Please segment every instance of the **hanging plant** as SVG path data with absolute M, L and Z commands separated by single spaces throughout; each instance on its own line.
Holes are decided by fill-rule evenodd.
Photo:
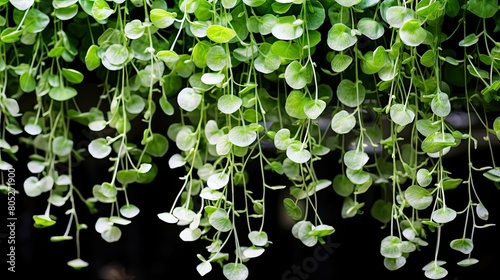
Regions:
M 9 170 L 22 143 L 31 153 L 27 167 L 32 176 L 26 178 L 18 194 L 48 201 L 45 211 L 32 217 L 37 228 L 68 222 L 67 230 L 50 241 L 76 240 L 77 254 L 67 265 L 79 269 L 89 265 L 80 251 L 80 236 L 85 228 L 96 230 L 106 242 L 119 242 L 124 227 L 131 223 L 140 211 L 126 192 L 137 184 L 150 184 L 160 171 L 155 161 L 175 149 L 168 161 L 170 169 L 183 169 L 178 196 L 164 198 L 171 203 L 157 218 L 179 227 L 180 240 L 207 243 L 207 250 L 195 253 L 200 262 L 196 269 L 201 276 L 210 273 L 214 264 L 222 266 L 223 275 L 230 280 L 247 279 L 251 273 L 245 263 L 266 253 L 274 238 L 266 232 L 267 193 L 285 189 L 288 195 L 281 204 L 294 223 L 290 234 L 310 248 L 335 232 L 334 225 L 324 224 L 318 212 L 318 196 L 331 191 L 342 197 L 341 216 L 347 219 L 368 212 L 381 223 L 387 236 L 379 242 L 385 268 L 396 271 L 422 246 L 435 246 L 435 257 L 422 269 L 429 280 L 447 277 L 446 262 L 439 253 L 443 245 L 441 231 L 450 223 L 464 223 L 463 232 L 455 234 L 449 246 L 465 257 L 457 265 L 468 266 L 479 262 L 473 255 L 475 230 L 489 227 L 487 208 L 473 182 L 480 175 L 490 180 L 492 186 L 500 187 L 500 168 L 496 166 L 492 141 L 500 137 L 499 103 L 500 99 L 500 43 L 495 40 L 500 29 L 498 0 L 424 0 L 420 1 L 372 0 L 182 0 L 171 1 L 83 0 L 36 1 L 0 0 L 0 46 L 1 170 Z M 109 176 L 92 187 L 91 197 L 84 196 L 78 183 L 73 180 L 73 164 L 89 157 L 109 162 Z M 461 144 L 467 146 L 468 173 L 451 174 L 443 159 Z M 324 155 L 338 151 L 341 167 L 332 178 L 319 177 L 316 171 Z M 98 134 L 85 148 L 76 146 L 71 127 L 75 122 Z M 491 165 L 478 167 L 471 155 L 480 141 L 488 143 Z M 99 218 L 89 227 L 79 217 L 76 205 L 83 204 Z M 456 188 L 468 188 L 467 196 L 458 205 L 445 199 Z M 449 117 L 457 111 L 466 113 L 468 122 L 465 128 L 455 127 Z M 363 194 L 375 188 L 380 195 L 372 206 L 365 205 Z M 161 131 L 152 123 L 163 114 L 173 121 Z M 100 93 L 89 92 L 80 86 L 87 81 L 99 81 Z M 266 177 L 276 173 L 284 179 L 281 185 L 272 185 Z M 473 117 L 484 132 L 480 139 L 473 134 Z M 3 176 L 1 190 L 8 194 L 14 189 Z M 79 106 L 81 98 L 96 100 L 89 109 Z M 66 217 L 55 217 L 53 207 L 66 208 Z M 143 139 L 136 143 L 129 133 L 140 131 Z M 98 212 L 95 205 L 107 205 L 110 214 Z M 428 234 L 437 234 L 437 241 L 429 245 Z M 249 162 L 257 162 L 258 170 L 249 170 Z

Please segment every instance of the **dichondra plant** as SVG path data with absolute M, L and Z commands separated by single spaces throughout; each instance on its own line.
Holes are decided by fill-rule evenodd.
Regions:
M 492 142 L 500 137 L 500 42 L 496 41 L 500 27 L 499 0 L 177 0 L 173 1 L 155 0 L 0 0 L 0 169 L 10 169 L 20 145 L 31 154 L 26 166 L 32 175 L 24 180 L 22 195 L 47 200 L 46 211 L 33 217 L 35 227 L 41 228 L 67 222 L 67 230 L 50 241 L 76 240 L 77 254 L 68 264 L 78 270 L 88 265 L 80 251 L 80 235 L 94 229 L 108 242 L 120 241 L 122 230 L 140 211 L 126 192 L 137 184 L 150 184 L 160 170 L 156 163 L 174 149 L 167 165 L 183 172 L 177 197 L 164 198 L 171 203 L 157 218 L 179 227 L 180 240 L 207 243 L 206 251 L 197 253 L 199 275 L 210 273 L 213 265 L 221 265 L 224 276 L 231 280 L 247 279 L 250 273 L 245 263 L 264 254 L 274 238 L 266 233 L 267 193 L 280 190 L 289 194 L 280 205 L 294 222 L 290 233 L 310 248 L 335 232 L 334 226 L 323 223 L 318 211 L 318 196 L 330 191 L 342 197 L 341 216 L 347 219 L 367 212 L 380 222 L 387 237 L 380 241 L 380 253 L 387 270 L 398 270 L 422 246 L 435 246 L 435 257 L 422 269 L 428 279 L 441 279 L 447 275 L 446 262 L 439 253 L 442 246 L 448 246 L 464 256 L 456 265 L 469 266 L 478 262 L 473 253 L 475 230 L 488 227 L 488 205 L 483 204 L 473 179 L 484 176 L 500 189 L 500 167 L 496 166 Z M 109 162 L 109 176 L 94 186 L 82 186 L 73 180 L 73 165 L 89 157 Z M 445 163 L 446 155 L 463 146 L 469 163 L 467 174 L 452 174 Z M 331 170 L 332 178 L 321 178 L 316 170 L 325 154 L 339 153 L 340 170 Z M 478 167 L 472 155 L 479 142 L 487 143 L 491 165 Z M 95 137 L 84 147 L 78 145 L 72 128 L 75 123 L 85 126 Z M 88 227 L 75 210 L 81 202 L 99 218 L 95 224 Z M 448 223 L 463 223 L 463 232 L 452 232 L 454 239 L 448 244 L 439 243 Z M 467 188 L 467 196 L 458 205 L 446 199 L 455 188 Z M 465 112 L 468 124 L 457 128 L 449 118 L 455 112 Z M 152 125 L 162 114 L 172 120 L 164 130 Z M 379 196 L 373 205 L 365 205 L 363 194 L 374 190 Z M 271 184 L 267 178 L 270 173 L 283 177 L 282 185 Z M 83 85 L 97 81 L 100 92 L 89 92 Z M 67 209 L 65 217 L 54 217 L 54 207 Z M 473 134 L 473 119 L 477 119 L 482 135 Z M 79 102 L 82 98 L 95 102 L 88 109 Z M 108 213 L 97 212 L 96 204 L 106 205 Z M 428 243 L 428 234 L 435 234 L 438 242 Z M 2 175 L 1 191 L 10 189 Z M 143 137 L 135 143 L 132 131 Z

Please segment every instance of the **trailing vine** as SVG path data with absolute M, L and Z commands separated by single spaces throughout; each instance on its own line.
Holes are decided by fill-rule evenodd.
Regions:
M 164 198 L 171 204 L 157 218 L 179 227 L 179 239 L 188 242 L 205 242 L 208 250 L 196 253 L 200 263 L 196 268 L 201 276 L 211 272 L 213 264 L 221 265 L 226 279 L 247 279 L 250 273 L 245 263 L 264 254 L 274 238 L 266 233 L 266 198 L 271 191 L 287 190 L 282 206 L 294 223 L 290 234 L 311 248 L 335 232 L 334 225 L 324 224 L 318 212 L 318 196 L 331 191 L 343 198 L 341 218 L 350 219 L 367 212 L 382 224 L 387 237 L 380 241 L 380 253 L 388 270 L 403 268 L 409 255 L 424 246 L 435 246 L 435 257 L 422 269 L 429 280 L 447 277 L 446 261 L 441 259 L 442 236 L 449 222 L 465 224 L 448 246 L 465 256 L 457 265 L 470 266 L 480 261 L 473 256 L 475 230 L 489 227 L 488 211 L 473 180 L 482 175 L 500 189 L 500 168 L 496 165 L 492 141 L 500 139 L 499 103 L 500 99 L 500 43 L 495 40 L 500 28 L 499 0 L 432 0 L 410 1 L 388 0 L 112 0 L 57 0 L 53 1 L 3 0 L 0 4 L 0 169 L 9 171 L 21 144 L 30 149 L 29 172 L 20 194 L 47 200 L 46 211 L 33 217 L 35 227 L 45 228 L 66 220 L 67 230 L 50 241 L 74 240 L 78 254 L 67 264 L 79 270 L 89 264 L 80 252 L 80 235 L 92 228 L 107 242 L 119 242 L 123 229 L 141 212 L 127 192 L 137 184 L 150 184 L 160 171 L 155 161 L 164 158 L 170 148 L 176 151 L 168 160 L 169 168 L 183 171 L 177 196 Z M 109 162 L 109 176 L 92 187 L 92 197 L 85 197 L 78 182 L 73 181 L 73 164 L 89 157 Z M 456 148 L 465 146 L 469 164 L 467 174 L 452 174 L 443 159 Z M 320 178 L 316 171 L 323 157 L 336 150 L 341 167 L 332 178 Z M 83 149 L 75 144 L 71 126 L 77 122 L 98 135 Z M 479 142 L 487 142 L 491 165 L 478 167 L 472 156 Z M 87 226 L 76 210 L 80 202 L 99 217 L 95 225 Z M 448 194 L 457 188 L 467 188 L 467 196 L 460 204 L 448 202 Z M 455 127 L 449 117 L 455 112 L 466 112 L 467 127 Z M 362 195 L 375 188 L 380 197 L 368 208 Z M 172 120 L 162 131 L 153 127 L 160 114 Z M 82 85 L 99 80 L 100 93 L 88 92 Z M 276 173 L 284 179 L 281 185 L 272 185 L 266 177 Z M 89 108 L 82 108 L 77 98 L 89 98 L 96 102 Z M 2 174 L 0 190 L 8 194 L 12 189 Z M 53 215 L 53 207 L 68 209 L 64 218 Z M 141 131 L 142 139 L 137 144 L 130 136 L 130 131 Z M 474 136 L 473 127 L 480 125 L 483 137 Z M 428 242 L 430 232 L 438 237 L 435 245 Z M 97 211 L 96 204 L 104 204 L 108 212 Z M 257 162 L 258 170 L 248 168 L 250 162 Z

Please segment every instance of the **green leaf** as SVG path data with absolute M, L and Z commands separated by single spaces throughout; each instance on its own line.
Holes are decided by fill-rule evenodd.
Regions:
M 468 0 L 466 6 L 467 4 L 467 10 L 471 12 L 481 18 L 489 18 L 494 16 L 498 10 L 499 8 L 498 4 L 498 0 Z
M 482 203 L 478 203 L 476 206 L 476 213 L 479 218 L 486 221 L 489 217 L 489 213 L 488 211 Z
M 52 220 L 50 216 L 43 214 L 45 215 L 34 215 L 33 218 L 34 222 L 34 227 L 39 228 L 44 228 L 49 227 L 55 224 L 57 222 L 53 220 Z
M 377 199 L 379 200 L 376 200 L 372 207 L 370 212 L 373 217 L 379 221 L 384 224 L 388 223 L 391 219 L 392 215 L 391 216 L 392 210 L 392 203 L 388 201 L 386 201 L 382 199 Z
M 370 179 L 371 178 L 370 173 L 367 172 L 361 169 L 357 170 L 352 170 L 354 169 L 347 168 L 346 173 L 347 178 L 354 184 L 357 185 L 361 185 L 367 183 Z
M 210 144 L 213 145 L 217 144 L 218 141 L 220 137 L 221 137 L 225 134 L 220 130 L 219 129 L 217 123 L 213 120 L 208 120 L 205 126 L 205 136 Z
M 122 234 L 121 230 L 117 227 L 115 226 L 111 226 L 110 228 L 101 233 L 101 237 L 107 242 L 109 243 L 116 242 L 120 239 Z
M 451 111 L 451 104 L 450 102 L 447 94 L 443 92 L 438 92 L 434 97 L 431 102 L 431 108 L 434 114 L 441 117 L 445 117 L 448 116 Z
M 193 133 L 192 127 L 182 127 L 184 128 L 180 129 L 175 138 L 175 141 L 178 148 L 183 151 L 187 151 L 194 147 L 195 146 L 197 141 L 196 135 L 197 134 Z
M 331 67 L 334 72 L 339 73 L 345 71 L 351 64 L 353 60 L 354 59 L 350 56 L 341 52 L 334 56 L 331 62 Z
M 467 267 L 475 264 L 479 262 L 480 261 L 474 258 L 468 258 L 463 260 L 462 260 L 458 262 L 457 261 L 457 266 L 458 265 L 462 267 Z
M 283 128 L 276 132 L 276 133 L 274 137 L 274 144 L 277 149 L 282 150 L 286 150 L 292 141 L 292 140 L 290 137 L 290 132 L 288 129 L 284 128 Z
M 318 118 L 323 112 L 326 107 L 326 102 L 320 99 L 315 99 L 317 100 L 311 100 L 305 103 L 304 106 L 304 112 L 308 118 L 314 120 Z
M 456 146 L 457 144 L 455 139 L 451 133 L 447 133 L 435 132 L 426 137 L 422 143 L 421 146 L 422 150 L 427 153 L 436 153 L 442 151 L 444 148 Z
M 228 263 L 223 265 L 223 275 L 229 280 L 244 280 L 248 278 L 249 272 L 248 268 L 242 263 Z
M 425 270 L 424 274 L 427 278 L 432 279 L 441 279 L 447 276 L 448 275 L 448 271 L 442 267 L 437 265 L 434 265 L 432 266 L 426 270 Z
M 141 96 L 134 94 L 125 100 L 125 107 L 126 111 L 132 114 L 137 114 L 141 113 L 144 109 L 146 105 L 144 100 Z
M 301 19 L 298 19 L 294 16 L 283 16 L 279 17 L 277 23 L 272 27 L 271 31 L 273 36 L 280 40 L 293 40 L 298 38 L 303 35 L 303 30 L 302 26 L 303 22 Z
M 460 41 L 459 41 L 458 45 L 462 47 L 466 47 L 475 45 L 479 40 L 479 37 L 475 34 L 474 33 L 467 35 L 465 38 Z
M 135 170 L 119 170 L 116 177 L 119 183 L 126 185 L 129 184 L 136 182 L 138 174 L 139 173 Z
M 220 111 L 225 114 L 231 114 L 235 112 L 241 107 L 242 103 L 242 99 L 239 97 L 235 95 L 231 94 L 225 94 L 227 95 L 223 95 L 218 99 L 217 104 L 217 106 Z
M 207 35 L 208 38 L 214 42 L 219 44 L 228 42 L 236 36 L 236 32 L 233 30 L 229 28 L 219 25 L 214 25 L 216 24 L 209 26 L 206 31 Z
M 218 45 L 217 45 L 210 48 L 207 54 L 206 63 L 209 68 L 213 71 L 219 71 L 223 69 L 226 67 L 230 58 L 223 47 Z
M 169 145 L 168 139 L 163 135 L 158 133 L 153 133 L 152 138 L 152 139 L 147 142 L 145 152 L 154 157 L 163 157 L 166 153 L 168 151 Z
M 335 230 L 332 226 L 323 224 L 314 227 L 309 234 L 313 236 L 323 237 L 326 236 L 333 234 L 335 231 Z
M 422 187 L 427 187 L 432 181 L 432 174 L 427 170 L 428 169 L 422 168 L 417 171 L 417 183 Z
M 258 246 L 264 246 L 268 244 L 268 236 L 266 232 L 262 231 L 251 231 L 248 235 L 249 240 L 251 241 L 253 245 Z
M 318 238 L 318 237 L 311 234 L 313 227 L 312 223 L 307 221 L 303 221 L 296 223 L 292 229 L 292 233 L 295 232 L 294 236 L 301 240 L 303 244 L 309 247 L 311 247 L 317 244 Z
M 341 217 L 345 219 L 346 218 L 350 218 L 355 216 L 358 212 L 364 205 L 364 203 L 359 203 L 355 201 L 349 196 L 350 197 L 345 197 L 343 203 L 341 211 Z
M 196 269 L 200 275 L 201 276 L 203 276 L 207 274 L 212 270 L 212 266 L 210 262 L 208 261 L 202 261 L 201 263 L 197 265 Z
M 78 258 L 67 262 L 67 265 L 77 270 L 88 266 L 88 262 L 86 262 L 79 258 Z
M 238 0 L 221 0 L 221 2 L 222 6 L 226 9 L 231 9 L 235 7 L 238 2 Z
M 31 71 L 26 71 L 20 76 L 19 80 L 19 84 L 22 90 L 27 93 L 31 92 L 35 90 L 37 84 L 35 79 L 31 73 L 29 72 Z
M 105 20 L 114 13 L 114 10 L 110 8 L 109 4 L 104 0 L 95 0 L 93 3 L 91 10 L 92 16 L 98 21 L 103 21 Z
M 285 74 L 285 79 L 287 83 L 291 88 L 296 89 L 300 89 L 304 88 L 307 84 L 308 80 L 307 66 L 302 66 L 299 61 L 294 60 L 286 67 Z
M 460 252 L 464 254 L 469 254 L 472 252 L 473 248 L 473 243 L 471 239 L 467 238 L 464 238 L 460 239 L 451 240 L 450 245 L 451 248 Z
M 104 55 L 108 62 L 112 64 L 113 65 L 121 65 L 125 63 L 129 57 L 129 50 L 126 46 L 119 44 L 111 44 L 106 50 Z
M 82 82 L 84 78 L 84 75 L 80 72 L 74 69 L 62 68 L 61 71 L 62 74 L 68 82 L 72 83 L 77 84 Z
M 398 258 L 402 256 L 402 253 L 400 249 L 401 240 L 398 237 L 394 236 L 387 236 L 381 241 L 380 252 L 383 257 L 388 258 Z
M 24 31 L 30 33 L 39 33 L 43 31 L 48 25 L 50 23 L 50 19 L 48 15 L 42 12 L 37 9 L 30 9 L 25 19 L 23 24 L 24 26 Z
M 422 210 L 425 209 L 432 204 L 433 198 L 432 194 L 428 191 L 420 186 L 412 185 L 406 189 L 404 194 L 405 198 L 412 207 L 418 210 Z
M 173 106 L 164 95 L 162 95 L 159 100 L 159 103 L 162 110 L 166 115 L 171 116 L 174 114 L 175 110 Z
M 434 222 L 439 223 L 446 223 L 450 222 L 456 218 L 457 212 L 452 209 L 448 207 L 445 206 L 443 207 L 433 211 L 431 215 L 431 218 Z
M 215 229 L 219 231 L 224 232 L 230 231 L 233 227 L 231 221 L 228 217 L 228 216 L 227 212 L 223 209 L 217 209 L 210 215 L 209 220 L 210 225 L 212 225 Z
M 346 7 L 348 8 L 358 4 L 362 1 L 360 0 L 335 0 L 335 2 L 336 2 L 341 5 L 341 6 Z
M 126 37 L 133 40 L 142 37 L 144 33 L 146 28 L 139 19 L 134 19 L 126 24 L 124 29 Z
M 415 19 L 412 19 L 405 22 L 401 27 L 399 31 L 399 35 L 404 44 L 408 46 L 414 46 L 412 47 L 418 46 L 424 42 L 427 36 L 427 33 L 425 29 L 421 27 L 421 22 Z
M 354 45 L 357 41 L 357 37 L 352 34 L 352 30 L 343 23 L 336 23 L 329 29 L 327 37 L 327 43 L 330 48 L 336 51 L 342 51 Z
M 436 61 L 435 50 L 428 50 L 421 56 L 420 61 L 420 63 L 425 66 L 428 67 L 433 67 Z
M 500 182 L 500 167 L 496 167 L 489 170 L 484 173 L 483 172 L 483 176 L 490 180 L 494 182 Z
M 406 264 L 406 258 L 402 256 L 401 257 L 395 258 L 384 258 L 384 262 L 383 260 L 384 265 L 388 270 L 392 271 L 397 270 L 402 267 Z
M 256 70 L 264 74 L 269 74 L 273 72 L 279 68 L 281 64 L 281 60 L 280 56 L 271 51 L 271 45 L 267 43 L 262 43 L 259 48 L 259 54 L 254 62 L 254 66 Z
M 334 191 L 339 195 L 345 197 L 347 197 L 353 193 L 354 189 L 354 185 L 346 176 L 342 174 L 339 174 L 334 177 L 333 182 L 332 181 Z
M 73 147 L 73 141 L 63 136 L 58 136 L 53 140 L 52 145 L 52 150 L 56 155 L 61 156 L 66 156 L 70 155 Z
M 194 111 L 199 105 L 201 102 L 203 97 L 192 88 L 187 87 L 181 90 L 178 95 L 177 98 L 178 105 L 184 110 L 190 112 Z
M 375 40 L 383 36 L 385 30 L 381 23 L 377 21 L 370 18 L 362 18 L 358 21 L 357 26 L 358 30 L 364 35 L 372 40 Z
M 101 159 L 106 157 L 111 153 L 112 149 L 105 139 L 103 138 L 99 138 L 92 140 L 89 145 L 88 148 L 89 153 L 95 158 L 97 159 Z
M 350 114 L 345 110 L 341 110 L 334 115 L 331 122 L 331 127 L 333 131 L 339 134 L 346 134 L 350 132 L 355 126 L 356 124 L 356 118 L 351 114 Z
M 264 4 L 265 2 L 266 4 L 266 0 L 243 0 L 243 1 L 247 6 L 254 7 L 258 7 Z
M 18 41 L 21 36 L 23 32 L 23 31 L 13 27 L 9 27 L 4 29 L 3 29 L 1 33 L 0 34 L 0 40 L 4 42 L 5 43 L 14 43 Z
M 172 25 L 175 21 L 176 16 L 177 16 L 175 12 L 173 13 L 167 11 L 162 9 L 159 9 L 155 8 L 150 11 L 150 17 L 152 24 L 158 28 L 163 29 L 168 27 Z
M 247 126 L 236 126 L 231 129 L 228 134 L 228 138 L 231 143 L 237 146 L 242 147 L 247 147 L 251 145 L 257 138 L 257 134 L 255 131 L 251 129 Z
M 390 115 L 392 120 L 397 124 L 401 126 L 404 126 L 409 124 L 414 121 L 415 114 L 410 108 L 402 104 L 395 104 L 391 106 L 390 111 Z
M 60 87 L 54 87 L 50 89 L 48 94 L 53 100 L 60 101 L 65 101 L 70 99 L 76 96 L 77 92 L 74 88 L 70 87 L 58 86 Z
M 57 242 L 69 240 L 72 240 L 73 238 L 72 236 L 64 235 L 62 236 L 51 236 L 50 241 L 53 242 Z
M 299 44 L 295 43 L 291 41 L 283 41 L 279 40 L 275 42 L 271 45 L 271 50 L 274 54 L 278 55 L 283 58 L 291 60 L 297 60 L 301 58 L 302 54 L 302 50 Z
M 444 179 L 443 177 L 442 184 L 444 191 L 454 189 L 460 185 L 462 183 L 463 179 L 457 178 L 459 179 L 454 179 L 449 177 L 445 177 Z
M 404 6 L 400 6 L 396 5 L 388 8 L 385 13 L 385 18 L 387 23 L 392 27 L 396 28 L 400 28 L 408 21 L 416 18 L 416 17 L 415 11 L 411 9 Z
M 190 228 L 186 228 L 180 232 L 179 236 L 182 241 L 189 242 L 194 241 L 199 239 L 202 233 L 201 234 L 201 229 L 197 228 L 193 229 L 193 230 Z
M 109 198 L 113 198 L 116 197 L 117 193 L 117 190 L 115 186 L 109 183 L 108 183 L 105 182 L 100 185 L 101 193 L 105 196 Z
M 86 66 L 89 71 L 92 71 L 96 69 L 101 65 L 101 61 L 98 55 L 99 47 L 96 45 L 91 45 L 87 50 L 85 57 L 85 62 Z
M 445 7 L 445 11 L 446 15 L 450 17 L 454 17 L 457 16 L 461 9 L 460 4 L 458 1 L 459 0 L 448 0 L 446 3 Z
M 286 198 L 283 200 L 283 204 L 286 212 L 288 216 L 297 221 L 301 219 L 302 217 L 302 211 L 300 207 L 291 199 L 290 198 Z
M 218 172 L 209 176 L 207 180 L 207 186 L 212 189 L 214 190 L 218 190 L 224 187 L 229 183 L 229 179 L 230 179 L 229 175 L 224 172 Z
M 357 150 L 351 150 L 346 152 L 343 157 L 343 161 L 345 165 L 349 168 L 353 170 L 358 170 L 360 169 L 368 162 L 369 158 L 368 154 L 360 150 L 355 149 Z
M 294 162 L 299 164 L 307 162 L 311 158 L 311 154 L 310 153 L 306 148 L 304 144 L 300 142 L 296 143 L 293 143 L 288 146 L 286 152 L 287 157 Z
M 303 92 L 296 90 L 292 90 L 289 94 L 286 99 L 285 106 L 285 110 L 288 115 L 294 118 L 301 119 L 306 119 L 307 115 L 305 114 L 304 107 L 306 103 L 310 100 Z
M 75 4 L 62 8 L 59 8 L 55 9 L 55 16 L 59 19 L 63 21 L 66 21 L 72 19 L 77 15 L 79 7 L 79 5 Z
M 9 1 L 13 6 L 19 10 L 23 11 L 28 9 L 33 6 L 34 2 L 34 0 L 9 0 Z
M 366 91 L 364 86 L 359 82 L 355 83 L 347 79 L 343 79 L 338 85 L 336 93 L 338 98 L 341 103 L 349 107 L 356 107 L 362 104 L 365 98 Z
M 425 137 L 429 136 L 429 135 L 434 133 L 438 131 L 440 127 L 439 124 L 435 123 L 428 119 L 419 119 L 421 120 L 417 120 L 416 125 L 418 132 L 421 134 Z

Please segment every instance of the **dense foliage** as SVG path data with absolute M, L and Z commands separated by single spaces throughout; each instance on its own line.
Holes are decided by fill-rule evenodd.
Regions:
M 46 212 L 33 216 L 35 228 L 68 222 L 67 230 L 50 241 L 75 240 L 78 254 L 67 264 L 78 269 L 89 265 L 80 254 L 79 234 L 97 231 L 107 243 L 119 241 L 124 228 L 140 211 L 126 191 L 136 185 L 151 183 L 159 171 L 155 161 L 164 157 L 169 149 L 177 150 L 168 160 L 170 168 L 183 169 L 182 186 L 176 197 L 168 197 L 172 207 L 157 215 L 163 221 L 180 226 L 180 240 L 207 243 L 207 251 L 199 252 L 199 275 L 210 273 L 213 264 L 221 265 L 226 279 L 246 279 L 250 273 L 244 263 L 265 253 L 273 237 L 266 234 L 266 193 L 285 188 L 289 194 L 282 206 L 295 222 L 291 233 L 306 246 L 313 246 L 335 232 L 334 225 L 325 225 L 317 211 L 317 196 L 329 191 L 343 197 L 342 218 L 369 213 L 382 224 L 387 237 L 379 242 L 384 267 L 394 271 L 405 265 L 406 258 L 423 246 L 435 246 L 436 254 L 423 269 L 427 279 L 442 279 L 448 274 L 439 252 L 441 246 L 450 246 L 465 257 L 457 265 L 468 266 L 479 262 L 473 256 L 474 232 L 488 226 L 488 210 L 474 184 L 475 176 L 484 176 L 500 188 L 500 167 L 496 166 L 491 140 L 500 137 L 500 42 L 496 41 L 500 27 L 499 0 L 429 0 L 411 1 L 389 0 L 112 0 L 0 0 L 0 149 L 0 169 L 9 170 L 20 146 L 31 150 L 27 167 L 32 175 L 25 180 L 20 194 L 47 200 Z M 109 176 L 92 188 L 92 197 L 84 197 L 77 182 L 72 181 L 72 165 L 88 157 L 109 161 Z M 451 174 L 442 160 L 452 150 L 464 145 L 470 162 L 467 174 Z M 341 153 L 342 170 L 332 170 L 333 178 L 319 178 L 314 170 L 323 157 L 334 150 Z M 76 122 L 101 135 L 85 147 L 75 146 L 71 128 Z M 489 146 L 491 166 L 476 166 L 471 156 L 479 141 Z M 442 228 L 452 222 L 463 222 L 463 229 L 450 244 L 439 243 Z M 80 203 L 99 216 L 95 225 L 87 226 L 75 210 Z M 446 194 L 457 188 L 469 189 L 458 209 L 451 207 Z M 362 194 L 376 187 L 379 199 L 367 209 Z M 457 127 L 448 119 L 456 112 L 466 113 L 468 125 Z M 164 130 L 154 129 L 153 122 L 162 113 L 172 120 Z M 282 185 L 272 185 L 265 179 L 271 173 L 282 175 Z M 83 85 L 98 81 L 101 92 L 88 92 Z M 130 140 L 130 131 L 140 131 L 143 140 L 136 143 Z M 477 119 L 482 136 L 474 136 L 472 119 Z M 109 213 L 96 213 L 96 204 L 109 205 Z M 64 217 L 55 217 L 53 207 L 68 209 Z M 88 110 L 81 106 L 82 97 L 95 103 Z M 439 242 L 430 244 L 426 241 L 429 234 L 436 234 Z M 2 176 L 1 191 L 9 192 L 8 184 Z M 258 162 L 258 170 L 248 170 L 248 162 Z

